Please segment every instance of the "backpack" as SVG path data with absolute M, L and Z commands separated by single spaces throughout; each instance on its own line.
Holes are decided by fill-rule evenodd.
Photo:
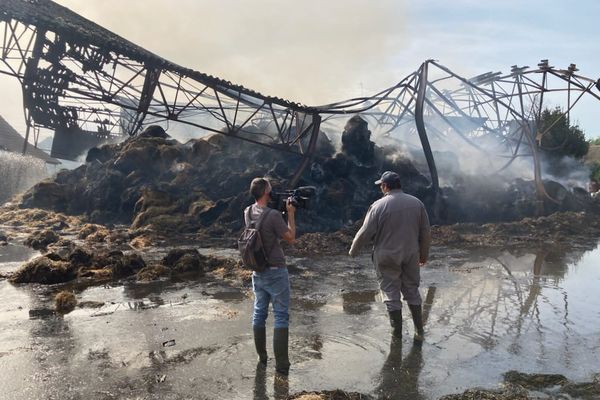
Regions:
M 262 241 L 260 230 L 263 221 L 272 209 L 269 208 L 265 210 L 256 222 L 251 222 L 250 215 L 250 206 L 244 211 L 245 223 L 245 228 L 238 240 L 238 248 L 244 268 L 250 269 L 257 272 L 263 272 L 268 265 L 268 261 Z

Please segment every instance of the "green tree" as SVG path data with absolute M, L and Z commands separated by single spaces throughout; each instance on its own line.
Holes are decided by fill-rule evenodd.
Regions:
M 591 165 L 590 179 L 591 179 L 597 182 L 600 182 L 600 162 L 596 162 Z
M 562 109 L 558 107 L 553 109 L 546 109 L 542 112 L 541 119 L 541 126 L 540 131 L 542 134 L 540 145 L 541 151 L 552 159 L 560 159 L 565 156 L 569 156 L 579 160 L 586 155 L 589 149 L 589 143 L 585 138 L 584 132 L 576 125 L 570 125 L 566 115 Z

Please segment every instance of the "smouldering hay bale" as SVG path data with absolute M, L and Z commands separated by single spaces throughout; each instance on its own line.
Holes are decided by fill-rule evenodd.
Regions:
M 56 311 L 65 314 L 69 313 L 74 310 L 77 304 L 77 300 L 74 294 L 70 292 L 66 291 L 60 291 L 55 297 L 55 307 Z
M 440 400 L 529 400 L 530 398 L 527 392 L 524 388 L 520 387 L 509 386 L 500 390 L 472 389 L 467 390 L 461 394 L 446 395 L 440 398 Z
M 122 255 L 113 260 L 110 264 L 113 278 L 117 279 L 133 275 L 142 269 L 146 267 L 146 264 L 142 257 L 138 254 L 132 253 L 133 254 Z
M 140 249 L 146 248 L 154 246 L 154 241 L 153 237 L 149 234 L 143 234 L 141 235 L 136 237 L 130 241 L 130 244 L 133 248 Z
M 105 240 L 106 241 L 111 244 L 122 244 L 128 241 L 129 239 L 129 235 L 127 232 L 119 231 L 111 231 L 108 236 Z
M 53 260 L 45 256 L 41 256 L 27 263 L 14 273 L 10 279 L 11 283 L 32 283 L 51 284 L 68 282 L 76 277 L 77 272 L 70 263 L 63 261 L 59 261 Z
M 225 280 L 238 280 L 248 284 L 252 279 L 252 271 L 248 269 L 242 268 L 241 264 L 238 260 L 208 256 L 207 259 L 208 269 L 211 273 L 212 276 Z
M 325 400 L 325 397 L 322 396 L 317 394 L 305 394 L 298 397 L 294 398 L 294 400 Z
M 81 218 L 76 216 L 67 216 L 60 213 L 34 208 L 30 209 L 26 208 L 19 208 L 16 203 L 11 203 L 0 207 L 0 225 L 18 226 L 23 229 L 28 228 L 33 228 L 37 229 L 48 228 L 62 223 L 63 227 L 76 227 L 82 225 Z
M 84 239 L 90 242 L 103 242 L 105 238 L 109 235 L 109 230 L 105 227 L 100 225 L 94 224 L 85 224 L 79 232 L 78 236 L 80 239 Z
M 523 373 L 512 370 L 504 374 L 504 382 L 521 386 L 528 389 L 538 390 L 543 388 L 566 384 L 568 380 L 565 376 L 557 374 L 533 374 Z
M 46 249 L 48 245 L 58 242 L 60 238 L 54 231 L 50 230 L 43 230 L 35 232 L 31 235 L 24 241 L 25 245 L 29 246 L 37 250 L 42 250 Z
M 137 280 L 140 281 L 146 282 L 155 280 L 161 277 L 168 276 L 170 275 L 171 271 L 170 269 L 162 265 L 158 264 L 153 264 L 141 269 L 137 274 Z
M 364 394 L 353 392 L 346 392 L 342 390 L 331 390 L 333 391 L 311 392 L 302 392 L 288 397 L 289 400 L 370 400 L 373 398 Z
M 203 259 L 197 251 L 198 250 L 191 248 L 193 249 L 176 249 L 170 250 L 168 254 L 162 259 L 162 264 L 171 269 L 175 273 L 188 273 L 192 272 L 199 273 L 203 273 L 203 266 L 201 263 Z
M 109 235 L 109 231 L 107 229 L 103 229 L 95 232 L 89 235 L 86 239 L 87 242 L 93 243 L 97 243 L 104 242 L 108 235 Z
M 87 278 L 97 283 L 109 281 L 114 278 L 113 271 L 109 268 L 103 268 L 101 269 L 90 269 L 80 272 L 79 277 L 82 278 Z

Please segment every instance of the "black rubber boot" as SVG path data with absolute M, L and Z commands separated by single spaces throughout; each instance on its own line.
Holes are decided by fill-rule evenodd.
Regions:
M 423 317 L 422 316 L 422 305 L 409 305 L 409 307 L 412 317 L 415 329 L 414 340 L 414 344 L 419 344 L 423 343 L 424 339 Z
M 273 345 L 275 357 L 276 365 L 276 372 L 283 375 L 288 375 L 289 371 L 290 364 L 288 356 L 288 335 L 289 333 L 288 328 L 275 328 L 273 338 Z
M 266 348 L 266 327 L 254 327 L 253 330 L 254 336 L 254 340 L 256 351 L 259 357 L 259 362 L 266 366 L 268 358 Z
M 402 311 L 400 310 L 397 310 L 393 311 L 389 311 L 390 325 L 391 323 L 392 331 L 392 335 L 396 338 L 402 338 Z

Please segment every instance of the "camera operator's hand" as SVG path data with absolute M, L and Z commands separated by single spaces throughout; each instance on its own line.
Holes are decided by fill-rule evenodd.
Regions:
M 292 215 L 295 214 L 296 209 L 297 208 L 293 206 L 291 197 L 286 200 L 286 208 L 288 215 Z
M 419 266 L 422 267 L 426 264 L 428 260 L 427 257 L 420 257 L 419 262 Z

